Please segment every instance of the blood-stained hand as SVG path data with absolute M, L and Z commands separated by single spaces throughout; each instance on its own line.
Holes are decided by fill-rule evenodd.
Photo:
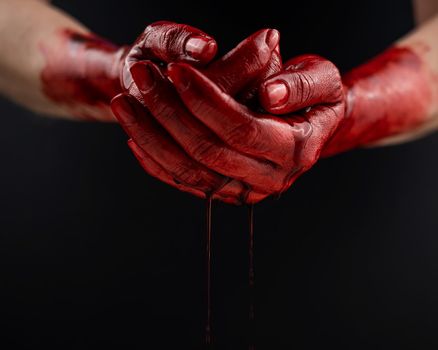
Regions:
M 229 54 L 203 69 L 183 62 L 173 62 L 163 69 L 149 61 L 136 63 L 130 70 L 139 93 L 124 93 L 113 100 L 113 110 L 131 138 L 129 145 L 147 172 L 173 186 L 201 197 L 211 196 L 230 203 L 255 203 L 270 195 L 282 193 L 304 172 L 310 168 L 320 157 L 367 145 L 415 128 L 425 122 L 431 108 L 432 92 L 430 86 L 430 75 L 420 56 L 409 48 L 394 47 L 342 77 L 334 64 L 317 55 L 303 55 L 290 60 L 280 69 L 281 59 L 278 46 L 278 31 L 260 31 L 243 42 Z M 253 96 L 257 91 L 259 108 Z
M 424 124 L 432 114 L 429 110 L 435 108 L 433 101 L 437 99 L 431 86 L 436 77 L 427 67 L 420 54 L 411 48 L 395 46 L 389 49 L 368 62 L 354 69 L 343 76 L 342 81 L 346 103 L 342 103 L 341 81 L 333 65 L 323 59 L 313 56 L 303 56 L 289 61 L 282 72 L 270 77 L 262 85 L 259 91 L 260 100 L 264 108 L 271 113 L 283 116 L 287 116 L 303 107 L 313 108 L 304 114 L 312 126 L 325 122 L 326 132 L 319 133 L 319 128 L 314 136 L 319 137 L 322 156 L 327 156 L 362 146 L 368 146 L 402 133 L 411 131 Z M 327 108 L 335 108 L 332 112 L 342 117 L 343 111 L 336 108 L 345 104 L 345 117 L 338 120 L 342 122 L 331 124 L 331 113 L 327 113 Z M 333 132 L 332 126 L 336 126 L 336 131 L 330 139 L 326 137 Z M 319 115 L 317 119 L 308 117 L 315 114 Z
M 46 60 L 46 64 L 41 74 L 42 88 L 45 95 L 77 118 L 96 121 L 115 121 L 109 107 L 111 99 L 124 90 L 129 89 L 133 94 L 138 95 L 133 87 L 130 69 L 137 61 L 148 60 L 167 62 L 188 62 L 199 66 L 207 63 L 216 55 L 217 45 L 214 39 L 198 29 L 186 25 L 162 21 L 149 25 L 140 36 L 133 45 L 120 47 L 92 34 L 74 32 L 70 30 L 64 30 L 59 33 L 57 42 L 50 45 L 41 42 L 41 48 Z
M 206 167 L 237 181 L 247 189 L 244 200 L 250 203 L 256 202 L 269 195 L 278 194 L 288 189 L 295 180 L 315 163 L 319 157 L 322 149 L 344 118 L 344 93 L 341 79 L 338 69 L 330 62 L 318 56 L 304 55 L 287 62 L 282 71 L 274 75 L 262 84 L 259 92 L 263 106 L 268 105 L 264 95 L 269 95 L 271 105 L 268 111 L 284 114 L 280 118 L 270 113 L 257 112 L 238 102 L 216 84 L 205 74 L 186 64 L 178 63 L 169 66 L 169 75 L 186 107 L 192 115 L 209 129 L 220 147 L 213 147 L 209 145 L 185 147 L 188 154 Z
M 297 75 L 326 82 L 316 90 L 310 84 L 304 94 L 314 94 L 313 98 L 299 102 L 300 95 L 295 95 L 296 104 L 290 116 L 279 118 L 270 114 L 253 111 L 233 96 L 242 96 L 242 87 L 253 85 L 255 77 L 258 82 L 269 66 L 269 74 L 278 69 L 278 32 L 265 30 L 257 33 L 247 39 L 229 54 L 202 71 L 182 62 L 169 65 L 167 73 L 174 86 L 166 78 L 159 68 L 150 62 L 140 63 L 132 68 L 133 77 L 142 94 L 144 106 L 128 94 L 121 95 L 113 101 L 113 110 L 131 138 L 130 146 L 147 172 L 176 187 L 202 197 L 209 195 L 231 203 L 256 202 L 272 194 L 278 194 L 287 189 L 300 174 L 312 166 L 318 158 L 322 147 L 327 141 L 343 118 L 344 96 L 339 72 L 333 64 L 317 56 L 304 56 L 289 62 L 286 68 Z M 290 86 L 294 91 L 304 86 Z M 247 50 L 248 46 L 257 50 Z M 245 62 L 257 62 L 250 65 Z
M 261 160 L 232 147 L 213 129 L 185 106 L 168 77 L 178 86 L 179 78 L 175 73 L 180 63 L 172 63 L 168 69 L 162 69 L 151 61 L 138 62 L 131 69 L 132 77 L 142 96 L 137 96 L 131 90 L 116 97 L 112 103 L 112 108 L 119 121 L 131 138 L 129 145 L 146 171 L 150 174 L 173 186 L 201 197 L 209 195 L 230 203 L 240 203 L 246 201 L 258 201 L 271 193 L 262 191 L 265 187 L 253 187 L 252 183 L 246 180 L 248 172 L 259 169 L 268 173 L 274 164 L 270 161 Z M 279 52 L 279 35 L 277 31 L 266 29 L 257 32 L 246 39 L 226 55 L 199 72 L 195 70 L 231 100 L 231 95 L 242 101 L 250 102 L 256 87 L 267 77 L 281 69 L 281 60 Z M 203 102 L 200 98 L 192 103 Z M 193 67 L 186 63 L 183 67 Z M 205 85 L 206 92 L 210 85 Z M 217 105 L 221 109 L 225 106 Z
M 216 54 L 217 50 L 217 44 L 214 39 L 198 29 L 185 24 L 181 24 L 165 21 L 160 21 L 149 25 L 136 41 L 133 46 L 128 49 L 126 54 L 123 59 L 121 82 L 123 90 L 128 92 L 141 100 L 141 96 L 133 80 L 131 73 L 131 69 L 137 62 L 149 60 L 163 64 L 174 62 L 187 62 L 197 66 L 201 66 L 210 62 Z

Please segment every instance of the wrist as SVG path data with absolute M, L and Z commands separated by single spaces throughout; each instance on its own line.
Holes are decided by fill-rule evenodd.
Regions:
M 408 48 L 402 47 L 393 47 L 370 61 L 346 74 L 343 78 L 346 100 L 345 119 L 323 151 L 323 155 L 330 155 L 354 148 L 371 144 L 388 137 L 404 133 L 416 128 L 427 121 L 433 107 L 432 100 L 432 93 L 429 78 L 429 74 L 420 56 Z
M 55 45 L 48 47 L 41 45 L 45 60 L 45 66 L 41 73 L 42 89 L 47 97 L 75 117 L 80 119 L 100 121 L 114 121 L 109 105 L 112 98 L 121 91 L 120 80 L 120 68 L 123 60 L 123 56 L 126 50 L 91 34 L 86 34 L 63 30 L 59 35 Z

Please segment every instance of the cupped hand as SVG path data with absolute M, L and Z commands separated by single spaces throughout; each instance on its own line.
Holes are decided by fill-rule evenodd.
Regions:
M 318 56 L 312 55 L 304 55 L 288 61 L 281 71 L 271 76 L 261 84 L 259 91 L 260 102 L 266 112 L 258 112 L 251 109 L 235 100 L 205 74 L 186 64 L 176 63 L 169 66 L 169 75 L 175 86 L 182 101 L 191 114 L 209 129 L 220 144 L 219 148 L 207 147 L 190 152 L 191 156 L 206 167 L 243 184 L 249 191 L 245 197 L 245 202 L 256 202 L 269 195 L 278 194 L 286 190 L 297 178 L 317 161 L 323 148 L 344 118 L 345 102 L 342 82 L 338 69 L 330 62 Z
M 125 48 L 125 53 L 122 60 L 121 77 L 120 77 L 122 88 L 132 94 L 141 99 L 132 77 L 131 69 L 137 62 L 149 60 L 159 63 L 164 64 L 172 62 L 186 62 L 200 66 L 208 63 L 215 57 L 217 50 L 217 43 L 213 38 L 200 30 L 191 26 L 167 21 L 160 21 L 147 26 L 143 32 L 137 39 L 132 46 Z
M 131 65 L 125 87 L 127 91 L 113 99 L 112 106 L 113 112 L 130 137 L 129 145 L 144 168 L 148 173 L 181 190 L 203 197 L 210 195 L 229 203 L 256 202 L 269 195 L 262 186 L 254 187 L 245 173 L 258 170 L 262 166 L 267 171 L 272 165 L 232 147 L 212 128 L 185 106 L 170 80 L 179 79 L 174 73 L 178 63 L 173 63 L 168 70 L 148 60 L 140 61 Z M 274 30 L 261 30 L 246 39 L 226 55 L 199 72 L 220 91 L 231 99 L 224 104 L 229 104 L 233 96 L 240 101 L 251 101 L 258 85 L 267 77 L 280 70 L 281 62 L 279 51 L 279 33 Z M 171 59 L 161 56 L 161 61 L 166 63 Z M 194 105 L 202 100 L 192 100 Z M 178 58 L 174 55 L 172 59 L 181 62 Z
M 342 82 L 338 69 L 329 61 L 314 55 L 305 55 L 289 60 L 279 72 L 280 59 L 277 32 L 265 30 L 257 33 L 243 42 L 229 54 L 205 69 L 198 69 L 186 63 L 172 63 L 164 73 L 151 62 L 138 63 L 130 69 L 141 95 L 139 100 L 128 94 L 119 95 L 113 102 L 113 110 L 131 138 L 129 142 L 131 148 L 147 172 L 173 186 L 201 197 L 209 195 L 230 203 L 255 203 L 273 194 L 278 194 L 286 190 L 297 178 L 317 161 L 323 148 L 344 118 L 345 100 Z M 259 102 L 266 112 L 258 111 L 244 104 L 258 85 Z M 246 46 L 256 49 L 247 50 Z
M 120 47 L 109 42 L 93 34 L 65 29 L 60 30 L 50 42 L 41 42 L 41 51 L 45 60 L 44 66 L 41 71 L 41 88 L 45 96 L 55 103 L 58 114 L 84 120 L 112 122 L 116 120 L 109 109 L 111 99 L 123 91 L 129 90 L 136 96 L 141 96 L 133 83 L 130 73 L 130 68 L 137 62 L 143 60 L 151 60 L 163 62 L 188 62 L 198 65 L 206 64 L 215 56 L 217 45 L 213 38 L 195 28 L 185 25 L 168 22 L 157 22 L 147 27 L 134 44 Z

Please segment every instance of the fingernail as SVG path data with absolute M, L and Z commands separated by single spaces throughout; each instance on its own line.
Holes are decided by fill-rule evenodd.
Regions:
M 272 29 L 267 32 L 266 37 L 265 39 L 266 43 L 271 50 L 273 50 L 278 46 L 279 42 L 280 35 L 278 31 L 274 29 Z
M 170 77 L 175 85 L 176 89 L 180 92 L 183 92 L 189 88 L 191 82 L 191 78 L 189 74 L 186 69 L 182 65 L 178 64 L 170 64 L 168 70 Z
M 111 103 L 111 108 L 117 119 L 121 124 L 125 123 L 129 123 L 133 120 L 135 113 L 133 106 L 129 99 L 130 99 L 129 96 L 124 95 L 120 95 L 116 97 L 115 97 Z
M 217 46 L 214 40 L 210 38 L 202 36 L 191 36 L 187 41 L 185 45 L 185 49 L 186 53 L 194 59 L 200 61 L 205 62 L 210 60 L 216 54 Z
M 273 81 L 275 82 L 268 83 L 265 87 L 265 89 L 269 105 L 274 108 L 282 107 L 288 100 L 289 96 L 289 91 L 287 86 L 284 82 L 280 81 Z
M 139 89 L 142 93 L 146 93 L 152 89 L 155 85 L 154 72 L 153 73 L 152 68 L 149 64 L 141 63 L 136 63 L 131 69 L 131 73 L 136 84 Z

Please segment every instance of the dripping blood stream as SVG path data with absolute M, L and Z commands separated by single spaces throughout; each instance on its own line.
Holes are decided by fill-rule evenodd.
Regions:
M 249 297 L 249 343 L 248 341 L 249 350 L 255 350 L 255 283 L 254 256 L 254 206 L 252 203 L 248 209 L 249 241 L 248 248 L 249 266 L 248 275 Z M 207 349 L 211 349 L 212 343 L 211 316 L 211 296 L 212 248 L 212 214 L 212 200 L 209 196 L 206 203 L 206 301 L 207 307 L 205 333 L 205 344 Z
M 211 222 L 212 200 L 211 196 L 207 197 L 206 218 L 207 235 L 206 244 L 206 296 L 207 312 L 206 316 L 205 337 L 205 342 L 207 349 L 211 347 L 212 340 L 211 329 L 211 266 Z
M 248 212 L 249 236 L 248 254 L 249 258 L 249 265 L 248 278 L 249 288 L 249 350 L 255 350 L 255 282 L 254 259 L 254 206 L 252 203 L 249 207 Z

